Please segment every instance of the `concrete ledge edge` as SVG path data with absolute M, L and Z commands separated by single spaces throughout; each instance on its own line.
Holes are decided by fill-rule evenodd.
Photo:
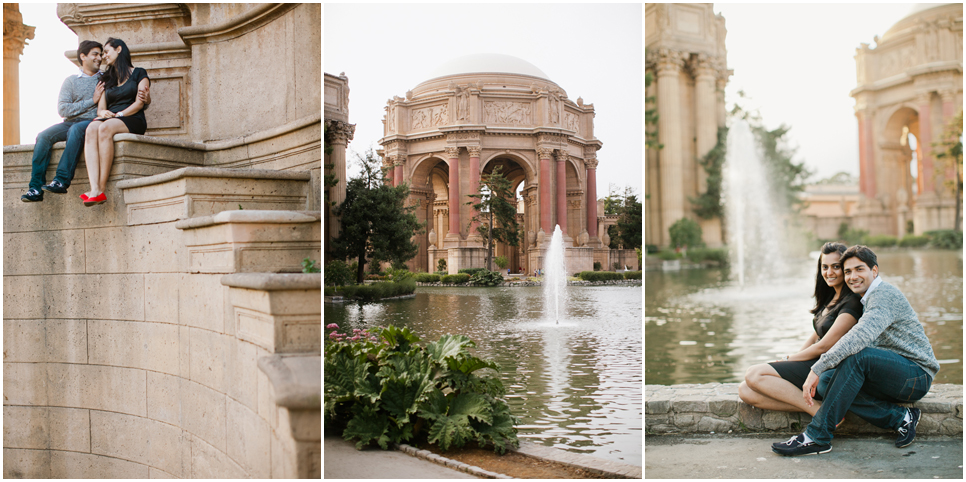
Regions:
M 512 477 L 490 471 L 450 459 L 433 453 L 426 450 L 418 449 L 407 444 L 402 444 L 392 443 L 393 448 L 412 456 L 432 462 L 438 465 L 450 468 L 473 475 L 484 478 L 499 479 L 512 479 Z
M 294 180 L 307 181 L 311 180 L 311 173 L 307 171 L 287 171 L 256 169 L 238 169 L 207 167 L 186 167 L 159 174 L 135 179 L 131 179 L 118 182 L 118 188 L 127 189 L 152 185 L 189 177 L 226 178 L 240 178 L 274 180 Z
M 271 291 L 298 290 L 321 290 L 322 284 L 322 273 L 235 273 L 224 275 L 221 279 L 221 284 L 229 287 Z
M 319 222 L 321 218 L 321 211 L 256 210 L 233 210 L 231 211 L 223 211 L 213 215 L 184 219 L 175 223 L 175 228 L 183 230 L 200 228 L 220 224 L 235 223 L 239 224 L 246 223 L 279 224 L 308 223 Z
M 579 454 L 541 445 L 526 441 L 522 441 L 519 448 L 514 451 L 536 459 L 547 461 L 585 470 L 613 478 L 643 478 L 643 468 L 630 464 L 598 458 L 591 455 Z

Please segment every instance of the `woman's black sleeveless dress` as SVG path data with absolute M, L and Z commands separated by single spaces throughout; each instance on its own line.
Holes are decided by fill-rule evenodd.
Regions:
M 863 307 L 858 296 L 853 293 L 849 293 L 828 310 L 827 314 L 823 315 L 821 310 L 813 317 L 813 327 L 820 340 L 831 329 L 836 318 L 841 314 L 846 313 L 851 314 L 857 321 L 863 313 Z M 818 358 L 806 361 L 778 361 L 769 363 L 783 379 L 787 380 L 799 388 L 803 387 L 811 368 Z
M 110 88 L 105 90 L 108 108 L 112 112 L 117 113 L 129 107 L 136 101 L 139 82 L 145 78 L 149 78 L 145 69 L 141 68 L 135 68 L 128 79 L 123 85 Z M 124 123 L 130 133 L 143 135 L 146 131 L 146 119 L 144 114 L 145 106 L 135 114 L 118 118 Z

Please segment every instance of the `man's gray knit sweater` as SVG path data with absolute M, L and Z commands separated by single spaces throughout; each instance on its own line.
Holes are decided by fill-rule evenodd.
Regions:
M 70 76 L 65 79 L 60 90 L 58 101 L 58 113 L 67 122 L 74 122 L 85 120 L 94 119 L 96 115 L 97 105 L 93 100 L 93 95 L 99 76 L 87 77 L 80 77 L 76 74 Z
M 933 379 L 940 368 L 930 343 L 915 312 L 904 295 L 894 286 L 883 281 L 868 296 L 863 313 L 855 326 L 847 333 L 812 366 L 812 370 L 817 376 L 828 369 L 835 367 L 846 358 L 857 353 L 868 346 L 891 351 L 900 355 L 917 364 Z

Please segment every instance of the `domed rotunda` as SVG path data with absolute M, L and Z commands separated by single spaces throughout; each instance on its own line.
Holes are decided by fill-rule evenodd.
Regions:
M 445 260 L 449 274 L 464 268 L 485 267 L 485 247 L 472 219 L 477 214 L 469 204 L 479 191 L 479 180 L 499 166 L 517 194 L 517 220 L 521 229 L 519 247 L 497 244 L 493 256 L 507 256 L 511 271 L 530 273 L 543 267 L 543 258 L 556 224 L 561 227 L 567 248 L 567 268 L 570 273 L 593 269 L 594 260 L 608 266 L 609 249 L 599 239 L 596 184 L 597 151 L 603 145 L 594 135 L 594 106 L 570 99 L 566 92 L 537 67 L 525 60 L 502 54 L 473 54 L 446 61 L 431 73 L 429 79 L 387 102 L 381 153 L 393 184 L 410 184 L 410 204 L 418 205 L 417 216 L 427 228 L 416 238 L 420 252 L 409 264 L 412 270 L 436 271 L 440 259 Z

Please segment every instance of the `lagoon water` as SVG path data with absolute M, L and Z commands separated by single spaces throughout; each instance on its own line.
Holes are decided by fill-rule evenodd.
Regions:
M 503 367 L 501 374 L 511 411 L 520 418 L 518 437 L 557 448 L 637 465 L 642 464 L 643 393 L 641 367 L 643 363 L 642 330 L 642 287 L 638 286 L 568 287 L 559 322 L 545 315 L 545 301 L 541 287 L 452 288 L 420 287 L 414 299 L 362 304 L 324 305 L 324 324 L 335 323 L 348 330 L 390 324 L 411 329 L 425 342 L 434 341 L 444 334 L 463 334 L 476 341 L 476 356 L 493 359 Z
M 785 272 L 774 273 L 759 284 L 740 287 L 727 270 L 707 269 L 645 273 L 645 340 L 647 356 L 645 367 L 645 384 L 674 384 L 742 381 L 745 370 L 751 365 L 776 360 L 782 355 L 798 352 L 811 332 L 811 316 L 817 259 L 803 259 L 791 264 Z M 941 367 L 934 383 L 963 383 L 963 251 L 933 250 L 876 250 L 882 277 L 902 291 L 918 314 Z

